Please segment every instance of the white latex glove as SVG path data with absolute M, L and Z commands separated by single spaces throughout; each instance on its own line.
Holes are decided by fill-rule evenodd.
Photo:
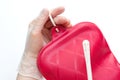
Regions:
M 52 24 L 50 20 L 49 19 L 49 11 L 47 9 L 43 9 L 38 17 L 30 23 L 28 31 L 28 35 L 27 37 L 26 44 L 23 56 L 19 67 L 19 71 L 18 73 L 23 76 L 27 77 L 31 77 L 37 79 L 37 80 L 40 79 L 40 80 L 42 79 L 42 75 L 40 73 L 37 68 L 36 61 L 37 56 L 39 52 L 44 45 L 44 43 L 47 44 L 51 39 L 51 35 L 50 31 L 53 25 Z M 67 28 L 71 26 L 71 25 L 69 20 L 62 16 L 57 16 L 60 14 L 64 12 L 64 8 L 63 7 L 59 7 L 54 9 L 51 11 L 51 14 L 56 24 L 61 25 L 62 25 Z

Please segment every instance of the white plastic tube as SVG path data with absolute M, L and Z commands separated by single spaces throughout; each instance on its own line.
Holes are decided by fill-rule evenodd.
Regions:
M 49 10 L 49 18 L 52 23 L 53 26 L 57 26 L 56 25 L 50 12 Z
M 88 80 L 93 80 L 92 77 L 92 71 L 91 64 L 90 51 L 90 44 L 88 40 L 84 40 L 83 43 L 84 57 L 85 55 L 86 66 L 87 72 Z

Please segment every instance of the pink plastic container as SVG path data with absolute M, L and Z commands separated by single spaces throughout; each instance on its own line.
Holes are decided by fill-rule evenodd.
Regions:
M 38 68 L 44 77 L 48 80 L 88 80 L 86 69 L 85 56 L 84 58 L 83 48 L 82 44 L 83 40 L 89 40 L 90 44 L 90 54 L 91 60 L 92 74 L 93 80 L 120 80 L 120 65 L 114 56 L 109 47 L 104 37 L 101 32 L 96 25 L 90 22 L 82 22 L 69 29 L 65 29 L 59 26 L 52 29 L 53 38 L 52 41 L 47 44 L 40 52 L 38 56 L 37 62 Z M 59 32 L 57 32 L 56 33 L 55 28 L 59 28 Z

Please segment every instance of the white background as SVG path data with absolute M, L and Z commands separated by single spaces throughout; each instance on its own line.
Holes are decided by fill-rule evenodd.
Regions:
M 39 12 L 45 7 L 50 9 L 54 8 L 58 6 L 64 6 L 66 9 L 65 13 L 63 15 L 70 19 L 73 25 L 79 22 L 85 21 L 89 21 L 93 22 L 98 25 L 107 40 L 108 43 L 112 51 L 119 62 L 120 62 L 120 35 L 119 37 L 120 31 L 120 9 L 120 4 L 119 0 L 0 0 L 0 80 L 15 80 L 17 72 L 17 68 L 21 58 L 24 48 L 27 30 L 29 22 L 38 16 Z

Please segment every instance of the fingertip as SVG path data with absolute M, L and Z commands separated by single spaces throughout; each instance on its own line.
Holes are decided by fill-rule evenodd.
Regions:
M 64 11 L 65 9 L 65 7 L 61 6 L 55 8 L 51 11 L 61 10 L 59 11 Z
M 71 22 L 70 24 L 67 25 L 66 28 L 71 28 L 72 26 Z
M 63 25 L 67 28 L 73 27 L 72 26 L 70 19 L 67 19 L 66 23 Z
M 70 19 L 65 18 L 67 17 L 62 16 L 58 16 L 54 18 L 55 23 L 58 25 L 63 25 L 65 27 L 71 27 L 72 25 Z
M 61 6 L 60 6 L 56 8 L 58 8 L 58 9 L 64 12 L 65 11 L 65 7 Z
M 52 17 L 55 17 L 60 14 L 64 12 L 65 10 L 66 9 L 62 6 L 56 8 L 52 10 L 51 9 L 51 13 Z

